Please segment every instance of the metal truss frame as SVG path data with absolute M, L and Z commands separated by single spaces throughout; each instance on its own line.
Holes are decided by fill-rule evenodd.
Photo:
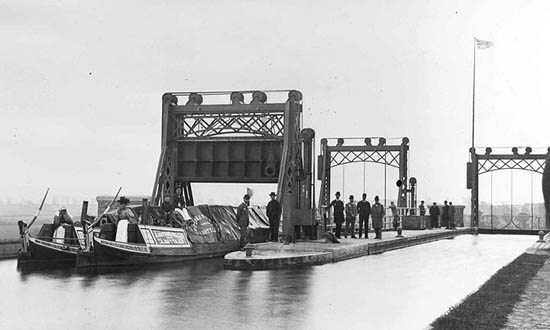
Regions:
M 487 173 L 494 171 L 508 169 L 512 169 L 525 170 L 537 173 L 542 174 L 546 163 L 545 159 L 536 158 L 534 159 L 519 159 L 507 158 L 488 159 L 478 158 L 478 171 L 479 175 Z
M 349 163 L 362 162 L 368 162 L 382 164 L 399 169 L 399 179 L 403 183 L 399 188 L 398 199 L 398 206 L 402 207 L 406 207 L 407 203 L 407 175 L 409 143 L 409 139 L 404 137 L 401 144 L 397 145 L 386 145 L 386 138 L 379 138 L 378 145 L 372 145 L 371 138 L 364 138 L 364 145 L 344 145 L 344 138 L 339 138 L 336 146 L 328 146 L 328 139 L 321 139 L 321 154 L 318 159 L 319 164 L 318 179 L 322 181 L 319 199 L 319 205 L 327 205 L 330 203 L 331 173 L 331 168 Z
M 396 168 L 400 167 L 399 159 L 400 155 L 400 151 L 387 151 L 376 150 L 372 151 L 333 151 L 331 157 L 331 161 L 330 166 L 333 167 L 350 163 L 359 162 L 368 162 L 382 164 Z
M 170 129 L 170 140 L 176 140 L 184 138 L 200 138 L 228 134 L 248 133 L 255 136 L 270 137 L 284 137 L 284 114 L 285 104 L 269 104 L 252 106 L 246 105 L 239 107 L 239 111 L 235 111 L 235 106 L 230 105 L 224 106 L 192 106 L 178 106 L 177 110 L 173 111 L 171 115 L 173 120 L 169 121 L 174 125 Z
M 512 148 L 512 154 L 492 154 L 492 148 L 487 147 L 484 154 L 477 154 L 475 148 L 470 148 L 471 161 L 467 165 L 467 188 L 471 190 L 471 226 L 475 227 L 479 226 L 479 175 L 495 171 L 508 169 L 513 170 L 523 170 L 543 174 L 548 154 L 533 154 L 531 147 L 525 147 L 525 154 L 519 154 L 517 147 Z M 511 224 L 515 225 L 512 216 L 510 222 L 503 227 L 505 228 Z M 550 147 L 548 150 L 550 154 Z

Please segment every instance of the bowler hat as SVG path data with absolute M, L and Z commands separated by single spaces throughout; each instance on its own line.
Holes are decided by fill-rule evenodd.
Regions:
M 120 204 L 127 204 L 131 201 L 129 199 L 124 196 L 121 196 L 117 202 Z
M 272 192 L 268 195 L 271 196 L 276 196 L 275 192 Z
M 340 192 L 338 190 L 335 194 L 336 196 L 340 196 Z

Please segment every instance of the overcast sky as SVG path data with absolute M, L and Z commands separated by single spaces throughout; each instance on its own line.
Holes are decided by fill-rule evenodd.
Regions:
M 476 146 L 522 146 L 545 147 L 550 145 L 549 119 L 550 47 L 546 39 L 550 30 L 549 1 L 370 1 L 4 1 L 0 0 L 0 149 L 2 156 L 0 176 L 0 196 L 38 201 L 47 186 L 55 196 L 73 196 L 76 200 L 114 192 L 121 185 L 125 194 L 150 194 L 160 151 L 161 94 L 168 91 L 300 89 L 304 96 L 304 126 L 314 128 L 318 137 L 374 136 L 409 137 L 411 152 L 410 174 L 418 178 L 420 198 L 461 200 L 470 195 L 464 184 L 471 132 L 473 37 L 495 42 L 495 47 L 478 51 L 476 137 Z M 359 195 L 363 188 L 362 165 L 350 166 L 345 187 L 336 179 L 334 188 Z M 494 173 L 494 200 L 510 200 L 510 172 Z M 382 194 L 382 166 L 368 165 L 366 178 L 369 194 Z M 530 174 L 517 174 L 514 180 L 515 200 L 529 200 Z M 388 197 L 395 196 L 396 171 L 388 171 Z M 207 189 L 198 195 L 203 202 L 219 200 Z M 539 175 L 535 175 L 535 198 L 541 199 Z M 334 169 L 335 177 L 341 178 L 341 169 Z M 489 199 L 485 188 L 481 198 Z

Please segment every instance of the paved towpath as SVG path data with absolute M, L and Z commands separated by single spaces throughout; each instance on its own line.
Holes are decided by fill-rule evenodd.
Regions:
M 251 250 L 251 255 L 247 256 L 245 252 L 241 251 L 229 253 L 225 256 L 224 265 L 225 269 L 246 270 L 260 270 L 280 268 L 302 265 L 319 265 L 378 253 L 453 237 L 465 234 L 472 234 L 476 232 L 476 228 L 461 228 L 454 230 L 437 229 L 433 230 L 408 230 L 403 232 L 401 237 L 396 237 L 396 231 L 387 231 L 382 233 L 382 239 L 374 239 L 374 233 L 369 233 L 369 239 L 361 238 L 354 239 L 350 237 L 340 239 L 340 243 L 336 244 L 322 240 L 298 242 L 286 245 L 278 242 L 271 242 L 246 245 L 246 249 Z
M 508 315 L 508 319 L 506 325 L 503 329 L 510 330 L 522 330 L 526 329 L 535 330 L 545 330 L 550 329 L 550 259 L 548 259 L 543 266 L 530 281 L 521 297 L 519 302 L 515 305 L 513 311 Z M 545 242 L 536 246 L 538 247 L 538 251 L 533 251 L 529 248 L 528 253 L 544 254 L 549 252 L 550 244 L 547 236 Z

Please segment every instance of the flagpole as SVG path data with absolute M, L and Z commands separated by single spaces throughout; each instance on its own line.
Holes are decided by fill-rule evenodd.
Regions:
M 474 36 L 474 41 L 473 45 L 474 47 L 473 68 L 473 88 L 472 93 L 473 91 L 472 100 L 472 139 L 471 143 L 472 153 L 474 149 L 475 127 L 475 95 L 476 75 L 476 50 L 477 46 L 476 43 L 476 39 Z

